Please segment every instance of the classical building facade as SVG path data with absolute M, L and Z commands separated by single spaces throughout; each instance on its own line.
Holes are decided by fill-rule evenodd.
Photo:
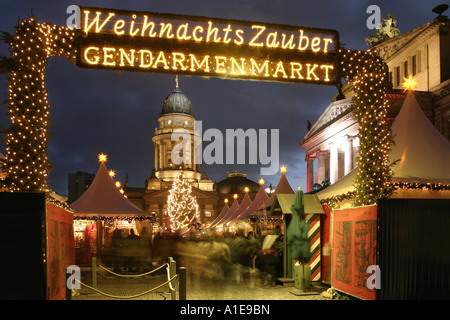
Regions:
M 389 108 L 387 122 L 392 122 L 398 113 L 406 96 L 401 85 L 407 77 L 411 76 L 417 79 L 416 97 L 425 114 L 446 139 L 450 139 L 450 24 L 448 18 L 442 15 L 428 23 L 405 33 L 391 38 L 387 37 L 381 38 L 372 44 L 372 50 L 376 50 L 389 67 L 389 79 L 392 84 L 392 90 L 386 95 L 389 102 Z M 307 192 L 314 191 L 316 184 L 334 183 L 354 169 L 359 145 L 358 134 L 359 126 L 352 112 L 352 103 L 353 91 L 350 83 L 345 83 L 342 88 L 342 92 L 336 95 L 330 104 L 299 143 L 305 150 L 305 160 L 307 164 Z

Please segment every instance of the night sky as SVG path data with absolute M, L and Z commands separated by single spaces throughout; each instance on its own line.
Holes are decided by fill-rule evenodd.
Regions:
M 51 58 L 46 71 L 49 100 L 53 103 L 51 111 L 52 123 L 49 145 L 50 161 L 54 168 L 50 173 L 50 187 L 61 195 L 68 196 L 67 182 L 69 173 L 80 171 L 96 173 L 98 169 L 97 155 L 103 152 L 108 155 L 107 168 L 116 172 L 116 180 L 124 181 L 127 172 L 131 187 L 143 187 L 154 166 L 154 152 L 152 139 L 163 100 L 175 87 L 175 75 L 167 74 L 82 69 L 62 58 Z M 403 33 L 430 21 L 437 16 L 431 11 L 433 7 L 446 1 L 341 1 L 236 0 L 218 1 L 214 0 L 102 1 L 37 1 L 1 0 L 0 30 L 13 33 L 19 18 L 27 18 L 31 12 L 45 22 L 64 26 L 69 15 L 65 11 L 70 4 L 100 7 L 223 18 L 337 30 L 345 49 L 367 49 L 364 38 L 375 31 L 367 29 L 366 22 L 369 16 L 366 12 L 368 6 L 374 4 L 380 6 L 382 18 L 392 13 L 397 20 L 397 27 Z M 179 76 L 180 89 L 191 100 L 196 119 L 203 121 L 203 131 L 214 127 L 225 133 L 225 129 L 280 129 L 280 164 L 287 167 L 287 177 L 293 188 L 301 187 L 306 191 L 306 167 L 304 151 L 298 144 L 307 132 L 307 119 L 313 124 L 326 108 L 338 90 L 332 86 L 232 80 Z M 265 165 L 203 165 L 201 171 L 205 170 L 212 181 L 219 181 L 225 178 L 227 171 L 246 171 L 251 180 L 258 181 L 262 176 L 266 181 L 265 186 L 276 185 L 281 175 L 260 176 L 260 167 Z M 0 128 L 8 128 L 7 104 L 2 103 L 0 115 Z M 0 85 L 3 97 L 0 101 L 6 99 L 7 75 L 0 75 Z M 3 41 L 0 45 L 0 55 L 9 56 L 7 45 Z M 5 145 L 0 145 L 0 152 L 5 154 Z

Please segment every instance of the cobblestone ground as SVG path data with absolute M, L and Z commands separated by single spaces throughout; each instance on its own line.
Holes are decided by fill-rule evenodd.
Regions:
M 319 294 L 328 289 L 328 287 L 313 283 L 310 289 L 305 292 L 293 286 L 284 286 L 276 281 L 269 284 L 268 277 L 257 272 L 252 272 L 242 275 L 239 280 L 223 277 L 219 279 L 207 278 L 197 275 L 187 272 L 186 291 L 187 300 L 329 300 Z M 152 292 L 141 295 L 141 293 L 146 292 L 167 281 L 167 276 L 165 267 L 156 273 L 142 277 L 125 278 L 116 276 L 104 270 L 99 269 L 97 273 L 97 288 L 101 293 L 91 290 L 84 285 L 72 296 L 72 300 L 171 300 L 168 284 Z M 91 268 L 82 269 L 81 276 L 81 283 L 92 286 L 92 276 Z M 176 290 L 176 299 L 179 299 L 178 290 Z

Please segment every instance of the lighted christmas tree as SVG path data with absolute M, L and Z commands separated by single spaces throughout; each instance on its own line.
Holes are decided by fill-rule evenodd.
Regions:
M 184 179 L 182 170 L 180 172 L 172 184 L 172 188 L 169 193 L 167 204 L 168 204 L 168 213 L 170 220 L 170 226 L 173 231 L 175 231 L 187 226 L 200 218 L 198 205 L 197 202 L 196 197 L 192 196 L 192 187 L 186 179 Z

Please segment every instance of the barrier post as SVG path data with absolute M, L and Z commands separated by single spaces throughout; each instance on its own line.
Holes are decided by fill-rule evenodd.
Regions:
M 184 267 L 180 267 L 179 270 L 179 300 L 186 300 L 186 268 Z
M 72 290 L 73 289 L 69 288 L 68 282 L 69 284 L 69 278 L 70 278 L 72 274 L 70 272 L 70 274 L 66 272 L 66 295 L 65 299 L 68 300 L 72 300 Z
M 176 275 L 176 264 L 175 260 L 171 257 L 169 257 L 169 277 L 170 279 Z M 176 290 L 169 290 L 171 291 L 171 300 L 176 300 Z M 175 279 L 170 282 L 171 287 L 174 288 L 175 286 L 176 281 Z M 169 288 L 170 289 L 170 285 Z
M 97 275 L 96 266 L 97 262 L 96 261 L 96 257 L 92 257 L 92 284 L 93 288 L 97 289 Z

